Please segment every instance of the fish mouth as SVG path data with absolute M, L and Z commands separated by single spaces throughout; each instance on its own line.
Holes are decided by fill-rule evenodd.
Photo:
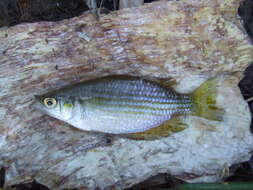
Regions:
M 34 100 L 31 106 L 37 110 L 42 111 L 40 112 L 46 113 L 46 112 L 43 105 L 41 104 L 40 100 L 40 96 L 36 95 L 34 96 Z
M 38 101 L 42 100 L 41 99 L 41 96 L 39 95 L 34 95 L 34 99 Z

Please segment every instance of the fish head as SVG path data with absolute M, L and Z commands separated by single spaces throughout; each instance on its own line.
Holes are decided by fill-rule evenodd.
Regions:
M 37 109 L 46 114 L 61 120 L 66 121 L 67 121 L 73 117 L 74 109 L 74 102 L 70 97 L 66 96 L 59 96 L 52 94 L 47 94 L 43 95 L 35 95 L 35 102 L 33 106 Z

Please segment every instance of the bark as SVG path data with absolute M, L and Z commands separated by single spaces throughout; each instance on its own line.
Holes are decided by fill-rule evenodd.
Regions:
M 244 70 L 252 60 L 252 47 L 239 22 L 236 18 L 236 11 L 239 5 L 239 1 L 197 0 L 187 0 L 176 2 L 158 2 L 146 5 L 138 8 L 126 9 L 101 17 L 98 23 L 92 15 L 86 13 L 81 16 L 59 22 L 42 22 L 30 24 L 22 24 L 0 30 L 0 146 L 0 166 L 6 167 L 6 185 L 16 184 L 31 179 L 35 179 L 39 182 L 53 189 L 69 188 L 92 189 L 119 189 L 129 187 L 151 176 L 161 173 L 169 173 L 177 177 L 191 182 L 218 181 L 226 175 L 225 171 L 230 164 L 241 162 L 249 159 L 253 143 L 252 136 L 249 131 L 250 119 L 249 109 L 243 99 L 237 86 Z M 172 136 L 151 141 L 136 141 L 117 137 L 109 144 L 103 134 L 91 133 L 78 130 L 62 122 L 42 114 L 35 110 L 31 106 L 34 94 L 41 94 L 63 86 L 77 82 L 111 74 L 123 74 L 143 76 L 147 78 L 174 78 L 177 82 L 175 89 L 181 93 L 191 92 L 209 77 L 219 77 L 218 105 L 226 111 L 223 122 L 215 122 L 192 116 L 185 118 L 189 128 Z

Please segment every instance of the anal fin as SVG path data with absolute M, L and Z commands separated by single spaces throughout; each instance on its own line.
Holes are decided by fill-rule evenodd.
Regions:
M 179 132 L 187 128 L 187 124 L 184 123 L 179 116 L 175 116 L 169 120 L 166 121 L 160 125 L 143 132 L 129 134 L 125 134 L 124 136 L 131 139 L 138 140 L 152 140 L 157 139 L 168 136 L 173 133 Z

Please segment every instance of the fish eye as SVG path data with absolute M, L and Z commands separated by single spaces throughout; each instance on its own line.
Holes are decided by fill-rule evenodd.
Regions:
M 56 102 L 57 103 L 55 98 L 45 98 L 43 102 L 44 102 L 45 106 L 48 108 L 52 108 L 56 106 Z

